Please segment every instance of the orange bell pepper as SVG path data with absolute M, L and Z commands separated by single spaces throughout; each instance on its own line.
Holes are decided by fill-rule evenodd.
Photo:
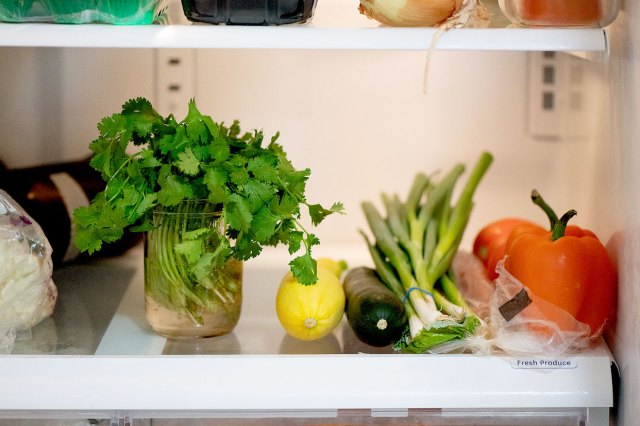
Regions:
M 576 226 L 567 226 L 568 221 L 578 213 L 574 210 L 570 210 L 559 219 L 535 190 L 532 194 L 533 201 L 545 210 L 550 220 L 552 230 L 544 230 L 538 227 L 523 226 L 515 229 L 509 237 L 506 246 L 505 269 L 526 286 L 537 296 L 565 310 L 577 320 L 590 325 L 592 337 L 600 334 L 612 312 L 617 281 L 616 271 L 605 247 L 593 232 Z

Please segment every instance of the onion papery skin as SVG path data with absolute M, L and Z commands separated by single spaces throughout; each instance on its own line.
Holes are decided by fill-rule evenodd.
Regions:
M 462 0 L 360 0 L 359 12 L 379 22 L 384 25 L 398 27 L 423 27 L 438 26 L 456 13 L 460 7 Z

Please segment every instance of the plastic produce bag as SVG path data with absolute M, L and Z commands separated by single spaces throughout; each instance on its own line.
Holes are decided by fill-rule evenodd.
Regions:
M 452 266 L 455 281 L 469 306 L 481 319 L 488 321 L 490 313 L 490 301 L 495 289 L 494 285 L 487 279 L 484 267 L 480 260 L 472 253 L 460 250 L 453 259 Z
M 493 344 L 507 353 L 515 355 L 548 356 L 560 356 L 577 349 L 588 346 L 591 342 L 589 326 L 577 320 L 563 309 L 538 297 L 506 270 L 501 260 L 497 266 L 499 276 L 494 282 L 496 288 L 491 300 L 491 310 L 490 321 L 492 332 Z
M 28 330 L 52 314 L 57 300 L 57 289 L 52 279 L 51 247 L 40 226 L 4 191 L 0 190 L 0 352 L 7 353 L 11 351 L 16 334 L 23 330 Z
M 456 283 L 468 306 L 482 322 L 474 334 L 463 339 L 456 339 L 432 348 L 427 352 L 440 354 L 449 353 L 471 353 L 479 355 L 490 355 L 498 349 L 494 347 L 490 334 L 490 302 L 495 289 L 492 283 L 487 279 L 483 264 L 471 253 L 459 249 L 452 262 L 451 269 Z
M 462 346 L 465 351 L 480 354 L 503 353 L 519 356 L 562 356 L 574 350 L 588 346 L 591 342 L 589 326 L 577 320 L 565 310 L 538 297 L 506 270 L 501 260 L 497 266 L 498 278 L 492 282 L 487 279 L 482 263 L 471 253 L 460 251 L 454 259 L 452 266 L 457 284 L 470 307 L 485 323 L 484 334 L 474 336 L 465 342 L 457 342 L 458 346 Z M 440 351 L 449 351 L 456 348 L 444 347 Z

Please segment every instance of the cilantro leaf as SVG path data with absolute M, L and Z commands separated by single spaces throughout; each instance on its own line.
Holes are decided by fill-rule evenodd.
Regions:
M 225 203 L 228 199 L 228 193 L 227 189 L 228 175 L 227 171 L 222 168 L 213 166 L 206 169 L 204 177 L 204 182 L 209 192 L 207 199 L 213 203 Z
M 81 251 L 85 251 L 91 254 L 101 249 L 103 242 L 114 242 L 121 238 L 123 234 L 123 229 L 127 221 L 123 211 L 108 204 L 104 197 L 98 197 L 93 205 L 76 208 L 73 215 L 77 225 L 75 239 L 75 243 Z
M 188 102 L 188 111 L 187 115 L 183 121 L 187 123 L 192 121 L 199 120 L 203 118 L 203 116 L 199 110 L 198 109 L 194 98 L 191 98 Z
M 120 133 L 127 129 L 127 120 L 125 116 L 121 114 L 114 114 L 104 118 L 98 123 L 97 127 L 101 134 L 103 138 L 108 139 L 113 139 L 117 138 Z
M 203 116 L 202 119 L 203 122 L 207 128 L 213 139 L 216 140 L 220 138 L 220 130 L 218 124 L 214 122 L 212 118 L 208 116 Z
M 138 164 L 140 168 L 153 168 L 160 167 L 162 164 L 159 159 L 154 156 L 154 152 L 150 149 L 146 148 L 142 149 L 138 152 L 139 158 Z
M 329 215 L 335 213 L 344 214 L 344 206 L 341 202 L 337 202 L 332 205 L 330 209 L 325 209 L 321 204 L 316 204 L 308 205 L 309 213 L 313 225 L 316 226 L 320 223 Z
M 153 193 L 145 195 L 143 199 L 139 201 L 135 208 L 135 217 L 136 219 L 144 215 L 148 211 L 155 206 L 158 198 L 158 194 Z
M 236 166 L 235 165 L 229 168 L 229 173 L 230 181 L 234 184 L 238 186 L 242 186 L 246 184 L 249 180 L 249 174 L 245 168 L 244 165 L 240 165 Z
M 169 153 L 177 151 L 179 147 L 189 140 L 186 139 L 185 130 L 181 127 L 176 130 L 175 134 L 166 134 L 161 137 L 158 141 L 158 148 L 161 154 L 165 155 Z
M 260 243 L 254 241 L 249 237 L 244 233 L 236 242 L 234 249 L 234 254 L 237 259 L 245 261 L 257 256 L 261 253 L 262 249 Z
M 200 161 L 195 155 L 189 146 L 188 148 L 178 154 L 178 160 L 176 164 L 179 170 L 190 176 L 194 176 L 199 173 L 200 167 Z
M 172 206 L 176 205 L 181 201 L 189 197 L 192 193 L 191 188 L 184 178 L 171 172 L 171 166 L 167 165 L 162 165 L 158 181 L 160 188 L 157 194 L 159 203 L 164 206 Z
M 238 231 L 247 231 L 250 229 L 251 223 L 253 217 L 250 211 L 248 202 L 240 195 L 234 193 L 229 196 L 225 211 L 225 217 L 230 227 Z
M 179 254 L 184 256 L 186 259 L 188 264 L 196 264 L 203 256 L 204 245 L 204 241 L 200 239 L 196 239 L 194 240 L 184 240 L 174 245 L 174 251 Z
M 195 141 L 199 143 L 204 143 L 208 140 L 209 136 L 208 129 L 201 119 L 195 119 L 197 120 L 188 121 L 186 124 L 186 131 L 187 135 L 190 140 Z
M 122 110 L 122 115 L 126 117 L 131 127 L 140 137 L 144 137 L 150 134 L 155 124 L 161 121 L 161 117 L 157 114 L 148 100 L 140 97 L 135 99 L 130 100 L 123 105 Z
M 272 211 L 277 215 L 284 217 L 294 217 L 298 216 L 299 208 L 299 201 L 287 193 L 284 193 L 279 196 L 274 197 L 269 204 Z
M 275 157 L 272 157 L 265 154 L 254 158 L 250 159 L 247 166 L 247 170 L 257 179 L 269 183 L 273 183 L 277 181 L 278 176 L 278 172 L 275 166 L 276 161 Z
M 314 284 L 317 280 L 317 262 L 312 258 L 311 254 L 308 252 L 293 259 L 289 264 L 293 274 L 301 284 L 306 285 Z
M 206 277 L 211 274 L 212 269 L 215 256 L 214 253 L 206 253 L 201 256 L 197 258 L 196 264 L 191 268 L 191 271 L 199 282 L 205 281 Z
M 260 181 L 248 180 L 244 186 L 244 192 L 248 200 L 252 212 L 256 211 L 265 204 L 269 203 L 274 196 L 275 196 L 276 190 L 273 186 Z
M 295 253 L 300 250 L 304 236 L 303 232 L 299 231 L 288 231 L 288 250 L 290 254 Z
M 306 184 L 311 172 L 310 169 L 306 169 L 299 171 L 290 171 L 286 173 L 287 174 L 281 177 L 285 183 L 285 185 L 289 192 L 296 195 L 300 200 L 304 200 L 304 195 Z
M 251 225 L 251 229 L 257 242 L 262 243 L 266 243 L 274 236 L 279 220 L 279 218 L 275 215 L 265 206 L 262 206 L 254 215 Z
M 216 162 L 220 163 L 225 161 L 229 158 L 231 154 L 229 145 L 219 140 L 215 140 L 212 144 L 209 145 L 209 152 L 212 159 Z
M 129 115 L 137 113 L 145 113 L 151 115 L 155 115 L 154 110 L 150 101 L 141 97 L 137 97 L 139 98 L 131 99 L 124 103 L 122 107 L 122 115 Z

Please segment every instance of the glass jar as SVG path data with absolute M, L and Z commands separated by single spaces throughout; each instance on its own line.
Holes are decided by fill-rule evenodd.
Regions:
M 604 28 L 613 22 L 619 13 L 619 0 L 499 0 L 499 4 L 502 11 L 510 21 L 518 25 L 536 27 L 585 27 Z
M 242 262 L 227 256 L 230 248 L 224 233 L 224 222 L 216 205 L 203 201 L 188 201 L 171 208 L 156 208 L 153 212 L 153 229 L 146 232 L 144 261 L 145 283 L 145 305 L 147 319 L 153 330 L 162 335 L 173 338 L 211 337 L 226 334 L 234 328 L 240 317 L 242 298 Z

